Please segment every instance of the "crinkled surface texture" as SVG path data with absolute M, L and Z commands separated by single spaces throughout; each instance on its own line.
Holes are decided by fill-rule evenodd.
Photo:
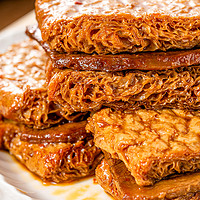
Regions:
M 86 133 L 85 128 L 85 122 L 74 123 L 70 124 L 64 124 L 57 127 L 56 134 L 53 128 L 55 127 L 51 128 L 38 131 L 24 126 L 15 122 L 8 121 L 0 122 L 0 134 L 2 143 L 1 144 L 1 148 L 7 149 L 13 155 L 32 172 L 39 176 L 43 181 L 52 181 L 56 183 L 66 181 L 70 181 L 94 174 L 94 170 L 102 158 L 101 150 L 99 148 L 95 147 L 91 133 Z M 29 134 L 30 138 L 24 138 L 23 135 L 25 134 Z M 44 136 L 42 140 L 42 135 Z M 74 126 L 72 130 L 72 126 Z
M 36 128 L 43 128 L 60 122 L 63 118 L 59 116 L 59 107 L 54 104 L 55 103 L 47 101 L 47 87 L 45 73 L 45 68 L 47 57 L 44 51 L 35 41 L 29 40 L 25 40 L 25 41 L 12 45 L 5 53 L 0 55 L 0 112 L 4 117 L 25 123 Z
M 100 109 L 103 106 L 111 107 L 117 110 L 129 111 L 140 108 L 156 109 L 161 108 L 175 108 L 192 110 L 196 110 L 200 108 L 199 104 L 200 96 L 199 90 L 200 86 L 200 67 L 197 66 L 173 69 L 169 70 L 145 71 L 141 71 L 137 70 L 121 72 L 112 72 L 78 71 L 56 69 L 50 64 L 47 70 L 47 76 L 49 83 L 48 90 L 49 100 L 51 100 L 62 106 L 62 109 L 68 113 L 91 111 Z
M 103 159 L 103 160 L 96 170 L 96 178 L 98 183 L 103 187 L 105 191 L 109 193 L 117 200 L 122 200 L 120 199 L 129 200 L 173 200 L 200 200 L 200 173 L 187 174 L 169 179 L 167 180 L 163 180 L 150 187 L 142 187 L 137 185 L 134 179 L 129 172 L 123 162 L 113 159 Z
M 163 50 L 174 49 L 188 49 L 200 45 L 200 15 L 200 4 L 198 0 L 193 1 L 187 0 L 171 0 L 167 1 L 161 0 L 148 0 L 144 1 L 136 0 L 81 0 L 77 1 L 71 0 L 36 0 L 36 15 L 43 40 L 49 42 L 51 49 L 58 51 L 71 53 L 78 52 L 105 54 L 109 53 L 130 52 Z
M 60 53 L 50 49 L 48 44 L 42 40 L 41 36 L 41 32 L 37 26 L 29 26 L 26 30 L 26 34 L 30 37 L 37 41 L 44 49 L 52 61 L 54 67 L 59 68 L 67 68 L 75 70 L 79 70 L 103 71 L 108 72 L 128 70 L 134 69 L 145 70 L 163 70 L 176 68 L 181 67 L 186 67 L 194 65 L 200 65 L 200 49 L 182 50 L 162 52 L 150 52 L 146 53 L 146 52 L 141 53 L 129 54 L 125 53 L 123 54 L 119 54 L 111 55 L 113 54 L 105 55 L 90 54 L 80 53 L 76 54 Z
M 109 153 L 115 158 L 118 158 L 122 160 L 135 179 L 137 184 L 142 186 L 147 185 L 151 185 L 156 181 L 168 176 L 168 175 L 176 173 L 192 172 L 200 169 L 200 112 L 192 112 L 181 110 L 159 110 L 155 111 L 151 110 L 138 110 L 131 114 L 129 114 L 114 112 L 107 108 L 95 113 L 88 121 L 86 129 L 94 134 L 95 145 Z

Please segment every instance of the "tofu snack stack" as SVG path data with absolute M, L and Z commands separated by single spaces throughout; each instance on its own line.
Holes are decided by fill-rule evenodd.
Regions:
M 32 171 L 37 174 L 44 180 L 48 180 L 56 182 L 69 181 L 93 174 L 97 165 L 102 161 L 96 170 L 97 182 L 116 199 L 139 200 L 200 200 L 200 184 L 199 180 L 200 166 L 200 92 L 200 4 L 199 0 L 176 0 L 172 1 L 156 0 L 141 1 L 137 0 L 35 0 L 37 25 L 26 29 L 26 33 L 31 39 L 23 48 L 23 59 L 13 65 L 16 55 L 21 56 L 13 47 L 7 55 L 13 54 L 2 66 L 2 73 L 0 87 L 1 140 L 1 147 L 7 149 Z M 25 49 L 38 49 L 31 59 L 29 53 L 24 53 Z M 18 72 L 10 75 L 7 70 L 10 66 L 8 60 L 11 60 L 11 70 Z M 21 63 L 25 64 L 25 69 L 21 70 Z M 22 88 L 17 85 L 26 82 Z M 37 46 L 32 40 L 38 41 Z M 3 61 L 7 54 L 2 55 Z M 38 169 L 38 162 L 42 163 Z M 33 42 L 35 47 L 30 47 Z
M 48 58 L 43 49 L 33 40 L 27 39 L 10 47 L 8 51 L 1 55 L 0 60 L 1 60 L 0 67 L 1 71 L 0 82 L 0 141 L 0 148 L 7 150 L 13 155 L 32 172 L 39 176 L 44 181 L 57 182 L 71 181 L 95 174 L 94 170 L 102 158 L 101 150 L 94 145 L 92 133 L 86 133 L 85 126 L 86 126 L 85 113 L 75 114 L 70 117 L 70 121 L 63 118 L 60 106 L 48 100 L 47 87 L 45 71 L 45 66 Z
M 199 1 L 193 1 L 110 1 L 106 0 L 94 1 L 85 0 L 77 1 L 50 1 L 36 0 L 36 17 L 38 21 L 38 27 L 28 28 L 27 33 L 30 37 L 38 41 L 45 50 L 50 59 L 46 69 L 46 76 L 48 84 L 48 99 L 59 105 L 62 111 L 68 115 L 78 112 L 90 112 L 91 116 L 86 127 L 87 131 L 93 133 L 95 145 L 103 150 L 104 155 L 108 155 L 117 162 L 109 162 L 106 156 L 103 162 L 108 164 L 106 169 L 101 165 L 97 170 L 98 181 L 106 191 L 110 192 L 116 199 L 191 199 L 198 198 L 199 192 L 198 181 L 194 183 L 188 182 L 190 190 L 185 185 L 180 187 L 173 195 L 172 188 L 165 185 L 164 179 L 170 180 L 173 184 L 179 180 L 188 180 L 188 172 L 196 176 L 200 168 L 199 161 L 199 129 L 198 125 L 199 117 L 199 42 L 198 34 L 199 28 Z M 122 164 L 137 187 L 143 190 L 147 187 L 149 192 L 154 193 L 154 187 L 160 186 L 156 195 L 149 196 L 138 193 L 137 198 L 134 194 L 136 187 L 120 190 L 120 171 L 116 170 L 115 176 L 112 167 L 118 168 L 118 162 Z M 110 167 L 112 182 L 99 175 L 99 171 L 103 169 L 108 170 Z M 112 188 L 108 183 L 113 184 Z M 178 178 L 182 174 L 182 178 Z

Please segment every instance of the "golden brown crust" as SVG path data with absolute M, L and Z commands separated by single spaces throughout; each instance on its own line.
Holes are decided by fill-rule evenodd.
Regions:
M 35 41 L 30 40 L 26 40 L 20 43 L 15 44 L 8 49 L 6 53 L 0 55 L 0 112 L 4 117 L 22 122 L 27 124 L 36 128 L 41 128 L 48 127 L 53 124 L 59 123 L 63 118 L 59 116 L 60 108 L 53 103 L 47 100 L 47 88 L 45 74 L 45 68 L 47 57 L 44 51 Z
M 167 180 L 163 180 L 150 187 L 142 187 L 137 185 L 134 179 L 123 163 L 121 161 L 113 159 L 103 159 L 103 160 L 96 170 L 96 178 L 99 184 L 103 187 L 105 191 L 109 193 L 117 200 L 122 200 L 120 199 L 129 200 L 187 200 L 200 200 L 200 173 L 188 174 L 182 175 L 177 177 L 173 177 Z
M 155 111 L 151 110 L 138 110 L 131 114 L 112 112 L 111 109 L 104 109 L 92 115 L 94 116 L 89 119 L 86 129 L 94 134 L 95 145 L 112 154 L 113 158 L 118 158 L 122 160 L 139 185 L 152 185 L 154 182 L 174 173 L 192 172 L 200 169 L 200 140 L 199 136 L 200 112 L 191 112 L 180 110 L 159 110 Z
M 65 124 L 61 125 L 56 128 L 56 133 L 57 141 L 55 138 L 55 128 L 40 130 L 40 134 L 47 135 L 41 140 L 38 136 L 38 130 L 32 129 L 30 134 L 30 128 L 26 129 L 25 125 L 18 124 L 15 122 L 9 121 L 0 122 L 0 131 L 3 142 L 1 148 L 5 148 L 32 172 L 39 176 L 43 181 L 50 181 L 57 182 L 70 181 L 81 178 L 86 176 L 93 175 L 95 168 L 102 158 L 101 150 L 99 148 L 95 147 L 91 133 L 87 133 L 84 131 L 86 122 L 72 123 L 69 127 L 69 124 Z M 35 134 L 35 139 L 33 142 L 32 138 L 27 138 L 29 139 L 23 137 L 24 134 L 28 134 L 33 137 Z M 64 139 L 63 141 L 63 135 L 69 136 Z M 76 131 L 79 131 L 79 135 L 77 135 Z M 72 130 L 71 127 L 72 124 L 74 127 Z
M 189 49 L 200 44 L 199 30 L 200 24 L 200 19 L 199 14 L 200 10 L 199 1 L 180 0 L 170 1 L 151 0 L 145 1 L 133 0 L 135 1 L 107 0 L 81 0 L 79 4 L 75 1 L 65 0 L 36 0 L 36 14 L 39 26 L 41 30 L 43 40 L 48 42 L 53 50 L 60 51 L 64 51 L 69 53 L 76 52 L 80 52 L 91 53 L 96 52 L 100 54 L 127 52 L 149 51 L 175 49 Z
M 132 54 L 128 54 L 106 55 L 98 55 L 94 54 L 90 55 L 83 53 L 74 54 L 60 53 L 50 49 L 48 44 L 42 40 L 40 30 L 35 26 L 29 26 L 26 31 L 27 35 L 35 40 L 44 48 L 48 55 L 51 59 L 54 67 L 59 68 L 67 68 L 75 70 L 79 70 L 103 71 L 108 72 L 128 70 L 136 69 L 145 70 L 163 70 L 181 67 L 187 67 L 193 65 L 200 65 L 200 49 L 185 50 L 161 52 L 155 52 Z
M 100 109 L 103 106 L 111 107 L 117 110 L 133 111 L 134 110 L 142 107 L 150 109 L 167 108 L 174 108 L 194 110 L 199 109 L 199 92 L 200 67 L 198 66 L 189 67 L 166 70 L 148 71 L 148 72 L 136 70 L 123 72 L 112 72 L 78 71 L 56 69 L 49 63 L 47 71 L 47 75 L 49 82 L 48 92 L 49 100 L 51 100 L 62 106 L 62 109 L 67 113 L 91 111 Z

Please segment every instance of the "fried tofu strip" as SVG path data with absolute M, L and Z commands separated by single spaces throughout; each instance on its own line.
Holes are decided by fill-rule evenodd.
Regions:
M 73 123 L 68 123 L 54 127 L 42 130 L 36 130 L 11 121 L 2 121 L 0 124 L 1 148 L 9 150 L 10 154 L 14 155 L 16 158 L 32 172 L 39 176 L 44 181 L 52 181 L 57 183 L 65 181 L 69 182 L 84 177 L 89 176 L 94 174 L 94 170 L 102 158 L 103 157 L 100 148 L 95 147 L 91 133 L 86 133 L 85 129 L 86 121 Z
M 45 68 L 47 56 L 43 49 L 33 40 L 26 40 L 20 43 L 12 45 L 5 53 L 0 55 L 0 114 L 6 118 L 21 122 L 33 127 L 38 128 L 45 128 L 58 123 L 64 118 L 60 116 L 60 108 L 52 102 L 47 101 L 47 87 L 45 73 Z
M 119 160 L 112 159 L 106 160 L 108 159 L 103 159 L 103 160 L 96 170 L 96 178 L 98 183 L 103 187 L 105 191 L 109 193 L 117 200 L 144 200 L 142 199 L 149 200 L 166 200 L 170 199 L 177 200 L 200 200 L 200 171 L 192 174 L 183 174 L 179 176 L 174 176 L 169 179 L 158 182 L 154 186 L 146 187 L 138 186 L 135 181 L 134 178 L 127 169 L 123 162 Z
M 43 41 L 41 37 L 41 32 L 37 26 L 29 26 L 26 30 L 26 34 L 31 38 L 37 41 L 44 49 L 52 61 L 54 67 L 59 68 L 63 68 L 61 69 L 67 68 L 75 70 L 95 71 L 112 72 L 119 71 L 136 69 L 143 70 L 161 70 L 172 69 L 180 67 L 186 67 L 194 65 L 200 65 L 200 49 L 182 50 L 162 52 L 153 52 L 133 54 L 129 54 L 125 53 L 121 54 L 115 54 L 103 55 L 79 53 L 76 54 L 60 53 L 50 49 L 48 43 Z
M 61 52 L 69 52 L 67 53 L 78 52 L 91 53 L 96 52 L 100 54 L 127 52 L 135 53 L 135 52 L 160 50 L 165 51 L 169 49 L 189 49 L 200 45 L 200 19 L 199 15 L 200 11 L 199 1 L 181 0 L 166 1 L 153 0 L 82 0 L 78 1 L 60 0 L 36 0 L 36 16 L 42 35 L 43 40 L 49 43 L 51 49 Z
M 68 69 L 58 69 L 53 66 L 51 61 L 47 66 L 47 73 L 46 75 L 49 83 L 48 88 L 48 97 L 50 101 L 53 101 L 61 106 L 63 111 L 67 113 L 92 111 L 97 110 L 104 106 L 113 108 L 117 110 L 132 112 L 136 109 L 142 108 L 151 109 L 174 108 L 192 110 L 196 110 L 200 109 L 200 95 L 199 91 L 200 85 L 200 66 L 183 67 L 174 69 L 146 71 L 136 70 L 121 72 L 107 72 L 85 71 L 76 71 Z
M 200 111 L 192 112 L 174 109 L 172 110 L 138 110 L 130 114 L 118 112 L 114 112 L 109 109 L 104 109 L 92 115 L 94 116 L 89 119 L 86 129 L 94 134 L 95 145 L 99 147 L 103 150 L 111 154 L 113 158 L 122 160 L 135 179 L 136 183 L 141 186 L 153 185 L 156 182 L 170 175 L 178 173 L 193 172 L 200 169 Z

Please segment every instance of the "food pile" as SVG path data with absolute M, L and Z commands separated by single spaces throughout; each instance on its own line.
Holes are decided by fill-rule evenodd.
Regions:
M 0 136 L 1 148 L 6 149 L 30 170 L 41 177 L 43 181 L 51 181 L 55 182 L 70 181 L 83 177 L 95 174 L 98 183 L 116 199 L 151 200 L 200 200 L 200 42 L 200 2 L 189 0 L 179 1 L 149 0 L 143 1 L 133 0 L 35 0 L 35 11 L 38 24 L 34 26 L 27 26 L 26 33 L 30 38 L 12 46 L 0 58 Z

